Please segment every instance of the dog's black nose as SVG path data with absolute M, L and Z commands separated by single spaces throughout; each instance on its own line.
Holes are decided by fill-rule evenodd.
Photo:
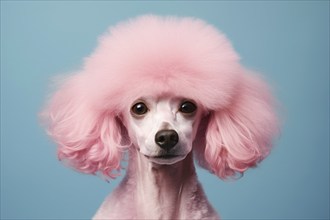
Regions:
M 155 136 L 155 141 L 157 144 L 157 145 L 166 150 L 170 150 L 171 149 L 178 143 L 179 139 L 179 137 L 176 131 L 172 130 L 161 130 L 157 132 Z

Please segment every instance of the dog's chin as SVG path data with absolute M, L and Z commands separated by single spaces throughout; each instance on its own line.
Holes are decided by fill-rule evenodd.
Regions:
M 185 159 L 186 155 L 169 155 L 153 156 L 149 156 L 145 155 L 146 158 L 148 158 L 148 160 L 156 164 L 163 165 L 171 165 L 176 163 L 184 159 Z

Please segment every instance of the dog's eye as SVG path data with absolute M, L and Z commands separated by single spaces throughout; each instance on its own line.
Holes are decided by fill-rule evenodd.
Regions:
M 143 102 L 138 102 L 140 103 L 136 103 L 131 109 L 131 112 L 138 116 L 143 115 L 147 113 L 149 109 L 148 108 Z
M 180 107 L 179 111 L 186 114 L 190 114 L 195 112 L 197 108 L 195 104 L 189 101 L 186 101 L 182 103 Z

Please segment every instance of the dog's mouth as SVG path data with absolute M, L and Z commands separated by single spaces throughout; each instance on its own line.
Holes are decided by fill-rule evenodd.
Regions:
M 158 164 L 173 164 L 184 159 L 186 157 L 182 155 L 167 154 L 163 154 L 165 155 L 151 156 L 144 155 L 146 157 L 151 161 Z
M 167 155 L 162 155 L 153 157 L 153 158 L 160 159 L 171 159 L 176 157 L 180 157 L 178 155 L 174 155 L 171 154 Z

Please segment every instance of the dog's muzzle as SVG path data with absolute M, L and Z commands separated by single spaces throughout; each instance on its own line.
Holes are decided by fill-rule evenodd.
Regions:
M 158 146 L 167 151 L 171 150 L 177 144 L 179 140 L 179 138 L 178 133 L 174 130 L 161 130 L 157 132 L 155 136 L 155 141 Z

